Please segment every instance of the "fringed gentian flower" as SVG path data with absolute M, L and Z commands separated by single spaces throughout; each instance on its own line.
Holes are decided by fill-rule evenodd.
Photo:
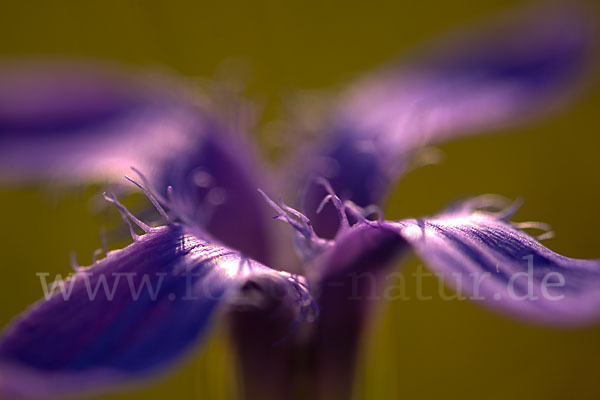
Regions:
M 243 394 L 247 399 L 350 398 L 358 343 L 370 310 L 385 289 L 383 276 L 395 266 L 395 259 L 412 249 L 435 272 L 463 277 L 456 289 L 498 312 L 529 321 L 559 325 L 587 323 L 600 316 L 600 262 L 567 258 L 553 252 L 519 228 L 544 226 L 508 222 L 515 210 L 490 195 L 463 201 L 431 218 L 384 221 L 377 206 L 423 146 L 464 135 L 529 120 L 557 106 L 577 87 L 590 56 L 590 26 L 581 14 L 563 10 L 522 16 L 489 31 L 459 37 L 421 55 L 413 64 L 393 65 L 355 84 L 342 96 L 321 128 L 323 140 L 309 146 L 289 167 L 287 175 L 266 173 L 257 163 L 252 146 L 202 100 L 168 80 L 131 74 L 104 66 L 53 64 L 5 67 L 0 78 L 0 167 L 4 181 L 52 179 L 68 182 L 119 182 L 132 165 L 141 171 L 132 182 L 144 191 L 160 213 L 162 224 L 150 226 L 135 217 L 111 193 L 104 196 L 118 207 L 131 230 L 134 242 L 121 250 L 107 252 L 104 258 L 55 285 L 55 289 L 21 315 L 5 331 L 0 341 L 0 393 L 9 396 L 65 396 L 107 389 L 159 373 L 188 353 L 208 331 L 215 316 L 225 315 L 241 368 Z M 272 213 L 292 227 L 298 258 L 273 232 Z M 289 194 L 290 181 L 302 190 L 303 213 L 267 197 Z M 376 278 L 375 294 L 371 282 L 355 279 L 365 272 Z

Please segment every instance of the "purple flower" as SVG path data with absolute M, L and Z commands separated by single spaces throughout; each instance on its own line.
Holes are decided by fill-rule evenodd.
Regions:
M 484 33 L 466 34 L 420 54 L 413 63 L 388 67 L 361 80 L 344 92 L 319 129 L 323 138 L 301 150 L 286 167 L 270 172 L 259 164 L 255 149 L 242 134 L 247 128 L 226 117 L 211 102 L 168 78 L 141 75 L 107 66 L 57 63 L 5 66 L 0 77 L 0 175 L 5 181 L 120 182 L 133 165 L 138 176 L 128 188 L 142 189 L 160 215 L 160 224 L 150 226 L 135 217 L 111 193 L 104 196 L 116 205 L 130 229 L 135 242 L 121 250 L 106 252 L 105 257 L 50 288 L 42 299 L 14 321 L 0 339 L 0 395 L 29 397 L 70 395 L 112 387 L 151 376 L 173 364 L 196 345 L 217 315 L 225 316 L 240 363 L 245 397 L 267 399 L 285 398 L 295 393 L 309 393 L 316 398 L 350 398 L 357 346 L 370 311 L 390 288 L 385 277 L 395 266 L 396 259 L 412 250 L 461 294 L 508 316 L 541 323 L 560 325 L 589 323 L 600 317 L 600 262 L 567 258 L 553 252 L 521 229 L 546 228 L 543 223 L 509 223 L 517 207 L 496 196 L 481 196 L 456 203 L 438 215 L 425 219 L 384 220 L 378 206 L 422 147 L 462 135 L 501 128 L 538 117 L 562 104 L 581 84 L 591 47 L 590 25 L 582 13 L 561 9 L 519 16 Z M 292 227 L 294 248 L 286 243 L 270 218 L 273 214 Z M 268 196 L 277 193 L 302 203 L 302 213 Z

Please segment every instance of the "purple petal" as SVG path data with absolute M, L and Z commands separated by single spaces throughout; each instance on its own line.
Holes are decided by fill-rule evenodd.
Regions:
M 181 85 L 161 76 L 145 75 L 107 66 L 56 62 L 36 64 L 19 64 L 4 69 L 0 75 L 0 178 L 15 180 L 49 178 L 92 181 L 100 179 L 122 182 L 123 175 L 131 173 L 130 167 L 134 166 L 148 177 L 150 186 L 167 198 L 167 186 L 173 186 L 173 211 L 190 223 L 198 225 L 226 244 L 260 261 L 269 262 L 270 250 L 266 226 L 265 206 L 255 189 L 267 186 L 256 161 L 253 147 L 246 144 L 238 132 L 231 132 L 208 107 L 197 106 L 201 99 L 193 98 Z
M 361 206 L 380 203 L 389 186 L 405 169 L 415 150 L 429 144 L 491 129 L 495 129 L 531 119 L 563 102 L 581 79 L 592 47 L 589 21 L 578 11 L 562 8 L 557 10 L 538 10 L 534 13 L 512 18 L 510 23 L 500 24 L 495 30 L 473 32 L 443 43 L 433 51 L 426 52 L 410 65 L 390 67 L 359 82 L 346 95 L 331 119 L 329 142 L 318 151 L 320 157 L 310 164 L 309 176 L 321 175 L 326 177 L 340 197 L 351 200 Z M 325 193 L 314 184 L 306 195 L 306 208 L 317 232 L 323 236 L 332 237 L 337 226 L 334 212 L 330 206 L 320 217 L 313 213 Z
M 342 229 L 335 239 L 315 260 L 309 271 L 313 271 L 316 291 L 315 297 L 321 310 L 314 341 L 315 382 L 318 392 L 329 397 L 342 397 L 353 374 L 356 353 L 363 329 L 373 306 L 384 297 L 397 277 L 389 273 L 396 257 L 412 246 L 421 259 L 450 285 L 454 285 L 459 294 L 509 316 L 541 323 L 563 325 L 587 323 L 600 318 L 600 260 L 579 260 L 558 255 L 540 244 L 537 240 L 494 214 L 474 211 L 473 206 L 486 206 L 487 201 L 464 203 L 450 212 L 433 219 L 374 222 L 363 220 L 348 228 Z
M 539 243 L 536 239 L 493 215 L 479 212 L 461 212 L 424 220 L 410 220 L 384 224 L 388 228 L 393 228 L 413 246 L 419 256 L 432 269 L 442 274 L 447 283 L 457 288 L 461 294 L 507 315 L 535 322 L 555 324 L 579 324 L 597 320 L 600 316 L 600 261 L 575 259 L 562 256 L 553 252 Z
M 183 89 L 163 76 L 151 76 L 106 66 L 81 63 L 48 62 L 35 64 L 6 64 L 0 71 L 0 177 L 4 180 L 22 180 L 46 178 L 69 179 L 120 179 L 133 165 L 149 174 L 159 162 L 174 152 L 189 146 L 196 140 L 196 132 L 203 127 L 203 117 L 192 103 Z
M 382 290 L 376 278 L 381 271 L 385 271 L 384 263 L 376 260 L 380 254 L 392 254 L 411 245 L 421 259 L 461 295 L 507 315 L 533 322 L 564 325 L 574 325 L 592 322 L 600 318 L 600 260 L 583 260 L 564 257 L 543 246 L 537 239 L 517 228 L 521 225 L 507 222 L 498 214 L 472 210 L 470 204 L 429 219 L 413 219 L 396 222 L 360 222 L 338 236 L 332 249 L 324 253 L 327 261 L 317 267 L 322 295 L 319 299 L 323 314 L 327 314 L 328 304 L 347 300 L 348 296 L 336 295 L 335 292 L 350 293 L 356 299 L 380 298 Z M 361 295 L 359 283 L 367 285 L 369 296 Z M 367 272 L 364 282 L 360 283 L 361 272 Z M 338 311 L 352 309 L 335 306 Z M 332 281 L 340 287 L 329 288 Z M 391 239 L 394 234 L 400 235 L 396 240 Z M 338 300 L 326 300 L 329 296 Z M 349 312 L 358 312 L 356 307 Z
M 58 396 L 105 388 L 144 377 L 163 369 L 182 356 L 204 334 L 215 311 L 235 301 L 238 308 L 253 300 L 248 295 L 236 296 L 237 289 L 255 281 L 262 285 L 275 287 L 277 291 L 263 292 L 263 296 L 275 294 L 296 298 L 302 305 L 304 289 L 288 274 L 276 272 L 231 250 L 210 244 L 184 232 L 178 226 L 166 226 L 153 229 L 125 249 L 114 251 L 91 267 L 82 269 L 71 279 L 64 282 L 65 292 L 71 294 L 65 298 L 61 290 L 56 290 L 48 298 L 37 303 L 10 325 L 0 341 L 0 393 L 9 396 Z M 247 306 L 261 308 L 260 303 L 253 302 Z
M 218 125 L 214 125 L 201 135 L 199 140 L 191 147 L 180 151 L 175 157 L 164 164 L 152 180 L 153 186 L 164 191 L 170 186 L 173 188 L 171 198 L 171 209 L 180 217 L 201 226 L 213 236 L 225 244 L 240 251 L 246 255 L 264 263 L 271 263 L 274 251 L 268 225 L 270 213 L 266 204 L 257 191 L 257 188 L 270 186 L 267 172 L 260 168 L 258 161 L 253 157 L 256 153 L 254 147 L 238 135 L 227 131 Z M 163 197 L 169 197 L 168 193 L 163 193 Z

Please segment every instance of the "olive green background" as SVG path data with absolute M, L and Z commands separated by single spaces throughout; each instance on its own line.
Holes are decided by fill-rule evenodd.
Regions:
M 329 2 L 319 1 L 188 2 L 172 1 L 4 1 L 0 13 L 0 58 L 62 55 L 113 60 L 134 66 L 167 68 L 185 76 L 212 78 L 240 63 L 245 65 L 246 94 L 266 109 L 262 126 L 281 117 L 285 100 L 296 91 L 339 87 L 359 74 L 413 48 L 424 41 L 505 10 L 521 1 L 452 1 Z M 443 301 L 436 295 L 432 301 L 393 301 L 377 318 L 366 346 L 358 381 L 357 398 L 452 399 L 525 399 L 600 398 L 600 325 L 574 330 L 555 330 L 514 322 L 464 301 Z M 558 236 L 545 244 L 564 255 L 600 259 L 600 240 L 598 236 L 600 193 L 599 161 L 600 87 L 595 83 L 569 109 L 534 125 L 516 128 L 505 134 L 468 139 L 442 146 L 445 162 L 413 171 L 398 184 L 386 209 L 389 218 L 432 214 L 457 197 L 491 192 L 526 200 L 515 220 L 536 220 L 551 223 Z M 1 187 L 0 192 L 0 272 L 0 322 L 2 326 L 43 294 L 35 272 L 69 273 L 69 251 L 77 251 L 81 264 L 89 264 L 93 250 L 100 247 L 99 228 L 117 224 L 114 212 L 91 213 L 95 188 Z M 182 367 L 136 391 L 104 397 L 108 399 L 157 399 L 168 398 L 233 399 L 236 389 L 231 356 L 221 330 L 218 335 L 211 335 L 205 348 L 199 350 Z M 430 279 L 424 290 L 435 295 L 437 281 Z M 409 274 L 418 263 L 413 259 L 407 267 Z M 111 248 L 127 243 L 111 241 Z

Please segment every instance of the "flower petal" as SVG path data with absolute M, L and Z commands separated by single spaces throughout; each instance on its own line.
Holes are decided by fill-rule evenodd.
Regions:
M 477 212 L 459 212 L 425 220 L 407 220 L 396 223 L 385 223 L 385 228 L 394 228 L 416 251 L 429 267 L 440 273 L 451 286 L 455 286 L 459 293 L 507 315 L 535 322 L 554 324 L 579 324 L 597 320 L 600 316 L 600 260 L 582 260 L 565 257 L 553 252 L 539 243 L 536 239 L 493 215 Z
M 300 308 L 305 296 L 303 288 L 289 274 L 277 272 L 254 261 L 241 257 L 239 253 L 207 242 L 185 232 L 179 226 L 166 226 L 153 229 L 126 248 L 109 253 L 107 257 L 88 268 L 80 269 L 75 275 L 13 322 L 4 333 L 0 343 L 0 393 L 9 396 L 59 396 L 104 388 L 140 378 L 161 370 L 179 358 L 206 332 L 211 318 L 220 307 L 236 302 L 237 308 L 253 300 L 248 296 L 235 296 L 240 287 L 254 281 L 278 289 L 272 292 L 263 291 L 263 297 L 274 294 L 297 300 Z M 253 301 L 248 306 L 261 307 L 260 303 Z
M 517 227 L 521 225 L 507 222 L 497 214 L 473 210 L 470 206 L 464 206 L 430 219 L 410 219 L 397 222 L 361 222 L 339 234 L 330 250 L 325 251 L 320 265 L 315 268 L 322 292 L 319 302 L 322 314 L 327 315 L 328 304 L 337 301 L 378 299 L 384 291 L 377 277 L 387 264 L 377 259 L 383 254 L 394 254 L 410 245 L 422 260 L 461 295 L 507 315 L 532 322 L 561 325 L 574 325 L 592 322 L 600 318 L 600 260 L 583 260 L 564 257 L 548 249 L 536 239 Z M 344 309 L 351 313 L 357 313 L 356 307 L 336 307 L 339 318 L 344 314 L 338 311 Z M 361 285 L 366 285 L 367 295 L 361 295 Z M 336 318 L 324 318 L 324 324 Z M 335 295 L 336 291 L 346 295 Z M 394 240 L 394 234 L 400 235 Z
M 192 95 L 180 84 L 164 76 L 146 75 L 109 66 L 80 63 L 55 62 L 35 64 L 18 64 L 0 70 L 0 180 L 22 180 L 48 178 L 81 181 L 107 180 L 122 182 L 123 175 L 131 173 L 130 167 L 135 167 L 146 175 L 153 190 L 168 198 L 167 186 L 174 186 L 172 210 L 192 224 L 198 225 L 226 244 L 266 263 L 271 252 L 266 226 L 266 207 L 256 191 L 257 187 L 266 187 L 269 180 L 259 171 L 254 148 L 244 142 L 241 133 L 231 131 L 208 106 L 199 106 L 203 99 Z M 238 227 L 234 230 L 230 229 L 233 223 Z
M 319 157 L 309 164 L 309 176 L 319 175 L 327 178 L 341 198 L 351 200 L 361 206 L 380 203 L 389 186 L 406 168 L 415 151 L 427 145 L 487 129 L 494 129 L 530 119 L 563 102 L 581 79 L 592 45 L 589 21 L 578 11 L 562 7 L 556 10 L 539 10 L 516 18 L 513 14 L 509 23 L 500 24 L 495 30 L 470 32 L 423 54 L 414 63 L 403 66 L 394 66 L 367 77 L 352 88 L 341 101 L 330 121 L 328 142 L 317 151 Z M 311 185 L 305 199 L 306 209 L 320 236 L 333 237 L 337 225 L 334 210 L 328 206 L 320 216 L 313 212 L 326 193 L 317 185 Z
M 152 186 L 163 192 L 163 197 L 169 198 L 171 210 L 185 220 L 198 225 L 225 244 L 262 263 L 271 263 L 274 252 L 268 224 L 269 218 L 268 207 L 257 191 L 259 187 L 265 188 L 269 186 L 268 173 L 258 165 L 253 146 L 234 133 L 224 130 L 222 126 L 215 125 L 201 135 L 199 141 L 189 148 L 180 150 L 175 157 L 164 164 L 152 179 Z M 173 189 L 171 195 L 165 192 L 170 185 Z
M 198 125 L 203 126 L 202 116 L 183 90 L 164 76 L 151 76 L 103 65 L 62 62 L 19 63 L 6 65 L 0 70 L 0 176 L 4 180 L 21 180 L 51 178 L 80 180 L 122 178 L 132 165 L 148 173 L 172 151 L 182 149 L 194 142 Z

